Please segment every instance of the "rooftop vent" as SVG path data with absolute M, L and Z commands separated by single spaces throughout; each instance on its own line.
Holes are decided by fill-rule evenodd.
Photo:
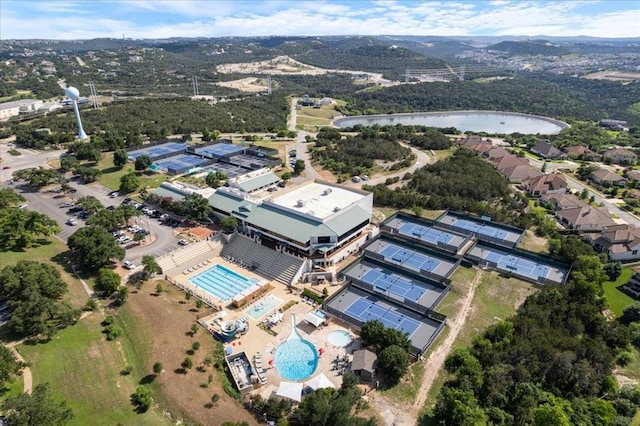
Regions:
M 302 207 L 306 204 L 305 201 L 301 200 L 299 200 L 296 202 L 296 206 L 298 207 Z
M 340 207 L 336 207 L 338 206 L 334 207 L 333 212 L 336 212 L 340 210 Z
M 326 189 L 322 192 L 323 197 L 324 196 L 330 194 L 332 191 L 332 189 L 330 188 L 328 188 Z

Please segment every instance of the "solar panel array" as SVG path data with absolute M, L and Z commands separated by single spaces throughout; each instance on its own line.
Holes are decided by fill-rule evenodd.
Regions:
M 414 319 L 397 312 L 390 308 L 386 308 L 359 296 L 346 310 L 347 314 L 357 319 L 363 323 L 368 321 L 379 320 L 385 327 L 395 329 L 408 334 L 409 339 L 420 326 L 420 322 Z

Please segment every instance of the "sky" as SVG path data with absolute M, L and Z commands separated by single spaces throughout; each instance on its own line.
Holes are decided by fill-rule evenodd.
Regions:
M 180 0 L 122 0 L 114 1 L 28 0 L 0 0 L 0 40 L 13 39 L 46 39 L 141 38 L 248 36 L 291 35 L 422 35 L 445 36 L 539 36 L 640 37 L 640 0 L 569 0 L 547 1 L 499 0 L 476 1 L 462 0 L 421 1 L 413 0 L 270 0 L 266 1 Z

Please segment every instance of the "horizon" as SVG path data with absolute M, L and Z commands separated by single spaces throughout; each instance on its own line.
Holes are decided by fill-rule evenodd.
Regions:
M 151 0 L 81 1 L 22 1 L 3 0 L 0 15 L 0 39 L 5 40 L 81 40 L 106 39 L 153 40 L 173 38 L 274 37 L 377 36 L 385 37 L 414 36 L 430 37 L 575 38 L 598 38 L 603 39 L 640 38 L 637 24 L 640 20 L 640 2 L 619 1 L 570 1 L 566 2 L 498 0 L 488 1 L 455 1 L 451 2 L 378 0 L 374 1 L 290 1 L 173 1 Z

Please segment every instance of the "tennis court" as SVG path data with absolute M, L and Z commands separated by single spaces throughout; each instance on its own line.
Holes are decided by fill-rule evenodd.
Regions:
M 206 164 L 210 162 L 211 160 L 207 158 L 203 158 L 195 155 L 182 154 L 182 155 L 175 156 L 164 160 L 156 161 L 155 164 L 159 167 L 165 169 L 171 169 L 179 172 L 194 167 Z
M 383 237 L 374 241 L 365 248 L 365 252 L 375 253 L 382 257 L 384 261 L 390 264 L 398 264 L 405 268 L 418 272 L 432 274 L 438 277 L 446 278 L 452 273 L 456 266 L 456 262 L 449 260 L 444 257 L 440 257 L 426 251 L 426 249 L 415 250 L 395 242 L 389 238 Z
M 128 157 L 135 160 L 137 158 L 144 155 L 148 156 L 152 160 L 164 157 L 164 156 L 178 152 L 182 152 L 186 150 L 186 145 L 179 143 L 173 142 L 169 142 L 164 144 L 156 145 L 128 152 Z
M 517 232 L 512 230 L 506 229 L 502 227 L 488 224 L 484 221 L 477 221 L 470 218 L 463 218 L 456 215 L 447 214 L 438 219 L 438 223 L 442 224 L 466 234 L 472 233 L 480 238 L 498 242 L 503 245 L 507 243 L 512 246 L 516 245 L 524 231 Z
M 410 339 L 420 325 L 420 322 L 395 311 L 391 308 L 387 308 L 380 306 L 376 303 L 362 298 L 358 298 L 346 309 L 346 313 L 356 319 L 364 323 L 368 321 L 377 320 L 383 323 L 385 327 L 392 328 L 407 334 Z
M 203 155 L 213 157 L 221 157 L 230 156 L 244 151 L 244 148 L 237 145 L 222 143 L 217 144 L 195 149 L 195 152 L 199 155 Z
M 371 285 L 379 291 L 387 293 L 387 292 L 412 301 L 418 301 L 427 290 L 410 282 L 402 277 L 383 270 L 383 271 L 371 269 L 361 277 L 362 281 Z
M 500 271 L 509 273 L 536 281 L 539 281 L 543 279 L 558 283 L 564 283 L 569 270 L 528 259 L 516 254 L 503 252 L 483 246 L 476 246 L 470 250 L 470 255 L 489 262 L 490 266 L 497 265 L 496 268 Z
M 441 244 L 449 244 L 454 239 L 454 235 L 429 227 L 417 224 L 409 223 L 402 224 L 398 230 L 400 234 L 415 238 L 428 242 L 434 245 Z

